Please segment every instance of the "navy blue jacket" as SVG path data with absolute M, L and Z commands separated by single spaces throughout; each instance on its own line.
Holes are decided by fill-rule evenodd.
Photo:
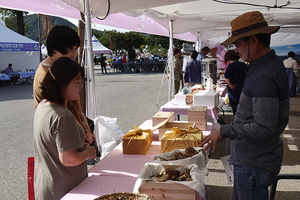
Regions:
M 249 64 L 249 69 L 244 87 L 233 123 L 229 125 L 223 125 L 220 130 L 223 137 L 232 139 L 231 146 L 231 152 L 230 163 L 236 165 L 261 168 L 268 170 L 280 170 L 283 154 L 283 143 L 279 135 L 284 131 L 289 119 L 289 100 L 288 79 L 287 74 L 282 61 L 278 58 L 273 49 L 271 51 Z

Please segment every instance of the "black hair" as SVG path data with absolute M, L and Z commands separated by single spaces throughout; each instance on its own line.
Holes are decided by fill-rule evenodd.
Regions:
M 205 51 L 210 52 L 210 51 L 209 47 L 206 46 L 202 48 L 202 51 Z
M 173 53 L 174 55 L 182 51 L 181 50 L 179 47 L 175 47 L 173 50 Z
M 75 61 L 67 57 L 61 57 L 54 62 L 52 66 L 47 73 L 41 85 L 42 93 L 43 98 L 48 100 L 49 101 L 60 104 L 64 105 L 65 100 L 64 99 L 62 91 L 63 87 L 67 87 L 74 77 L 75 77 L 79 72 L 83 78 L 84 74 L 84 71 L 82 67 Z
M 190 55 L 192 59 L 196 59 L 198 55 L 197 51 L 192 51 Z
M 54 50 L 56 50 L 60 52 L 60 53 L 64 55 L 68 53 L 68 49 L 70 49 L 75 46 L 75 47 L 79 47 L 80 45 L 80 39 L 77 33 L 71 28 L 67 26 L 63 25 L 57 25 L 52 28 L 47 38 L 46 44 L 48 53 L 49 56 L 53 56 Z
M 294 58 L 295 56 L 295 52 L 291 51 L 289 53 L 288 51 L 288 56 Z
M 225 61 L 227 62 L 231 60 L 231 61 L 238 60 L 239 60 L 240 57 L 238 53 L 235 52 L 235 50 L 228 50 L 225 55 Z

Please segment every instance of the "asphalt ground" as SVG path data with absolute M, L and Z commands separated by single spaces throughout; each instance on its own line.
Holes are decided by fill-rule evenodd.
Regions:
M 27 178 L 27 158 L 33 156 L 33 127 L 34 105 L 32 94 L 32 83 L 4 87 L 0 87 L 0 107 L 1 109 L 0 122 L 1 151 L 0 156 L 0 199 L 7 200 L 19 200 L 28 199 Z M 97 95 L 98 115 L 117 118 L 117 122 L 124 134 L 129 130 L 134 128 L 134 125 L 139 125 L 146 120 L 151 118 L 167 100 L 168 87 L 168 83 L 163 73 L 138 73 L 136 74 L 110 73 L 103 75 L 100 70 L 95 70 L 95 85 Z M 289 125 L 282 135 L 284 143 L 284 156 L 282 169 L 281 173 L 300 173 L 300 142 L 299 138 L 300 130 L 300 97 L 298 93 L 298 96 L 291 98 L 291 108 Z M 210 160 L 207 165 L 209 172 L 209 176 L 205 177 L 205 183 L 207 191 L 208 200 L 225 200 L 230 199 L 232 186 L 228 185 L 224 168 L 220 160 L 224 153 L 225 140 L 221 140 L 218 144 L 216 152 L 211 154 Z M 300 199 L 300 180 L 281 180 L 278 184 L 275 199 Z M 224 117 L 221 112 L 220 115 L 229 124 L 233 117 L 228 112 Z

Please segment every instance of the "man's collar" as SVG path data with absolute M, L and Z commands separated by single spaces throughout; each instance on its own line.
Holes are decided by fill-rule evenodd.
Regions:
M 259 66 L 261 65 L 261 63 L 265 62 L 265 61 L 270 59 L 275 56 L 276 56 L 276 54 L 274 50 L 272 48 L 272 50 L 262 56 L 249 64 L 249 69 L 254 69 Z

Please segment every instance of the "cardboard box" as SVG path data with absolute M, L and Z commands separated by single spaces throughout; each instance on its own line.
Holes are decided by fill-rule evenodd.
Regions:
M 188 111 L 188 122 L 195 123 L 196 123 L 196 128 L 197 126 L 200 130 L 205 131 L 207 128 L 207 107 L 205 106 L 191 106 Z
M 200 91 L 194 95 L 193 96 L 193 105 L 195 106 L 199 106 L 216 107 L 219 103 L 219 93 L 213 90 L 207 90 L 209 91 L 203 90 L 202 92 L 202 90 Z
M 180 129 L 189 129 L 190 127 L 194 128 L 196 125 L 195 123 L 191 123 L 185 122 L 175 121 L 177 122 L 167 122 L 159 128 L 159 140 L 161 140 L 161 139 L 165 133 L 167 131 L 173 130 L 171 129 L 174 127 L 176 127 Z
M 160 111 L 156 113 L 152 118 L 152 125 L 153 127 L 161 122 L 162 122 L 167 119 L 168 119 L 169 122 L 174 122 L 174 112 L 162 112 Z
M 146 194 L 155 198 L 155 200 L 163 200 L 167 199 L 178 200 L 195 200 L 196 198 L 196 191 L 184 185 L 178 183 L 170 182 L 152 182 L 146 181 L 139 189 L 140 193 Z
M 176 128 L 172 128 L 172 130 L 171 131 L 167 131 L 161 139 L 161 152 L 164 153 L 173 151 L 179 149 L 185 149 L 188 147 L 197 147 L 200 145 L 200 141 L 203 137 L 202 131 L 198 128 L 194 128 L 187 130 L 180 129 Z
M 152 142 L 152 137 L 153 133 L 152 130 L 148 129 L 146 130 L 138 129 L 137 125 L 136 127 L 135 125 L 135 129 L 130 130 L 127 134 L 123 136 L 122 140 L 123 150 L 123 154 L 140 154 L 145 155 L 150 147 Z

